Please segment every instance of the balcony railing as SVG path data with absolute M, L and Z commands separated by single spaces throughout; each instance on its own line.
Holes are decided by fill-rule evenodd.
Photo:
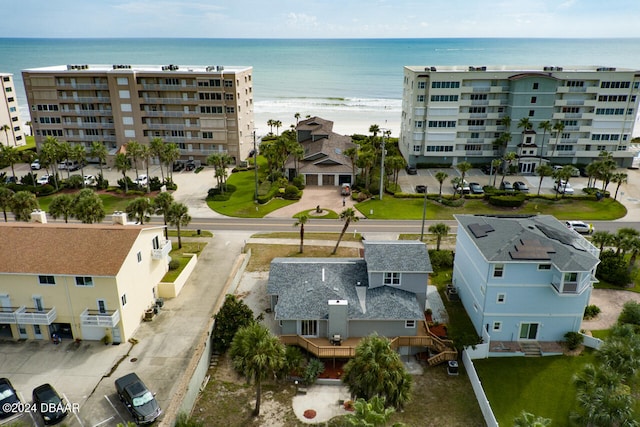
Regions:
M 152 259 L 161 260 L 166 258 L 170 252 L 172 247 L 171 243 L 169 240 L 165 240 L 160 242 L 160 247 L 156 249 L 152 249 L 152 253 L 151 255 Z
M 38 325 L 50 325 L 54 322 L 57 317 L 57 312 L 55 307 L 49 308 L 44 308 L 43 310 L 39 310 L 32 308 L 21 307 L 16 313 L 16 319 L 17 323 L 21 324 Z
M 86 308 L 81 314 L 80 317 L 82 327 L 83 326 L 87 326 L 110 327 L 112 328 L 117 326 L 120 321 L 120 312 L 117 310 L 109 310 L 102 312 L 98 310 Z
M 5 324 L 17 324 L 16 313 L 23 307 L 0 307 L 0 323 Z

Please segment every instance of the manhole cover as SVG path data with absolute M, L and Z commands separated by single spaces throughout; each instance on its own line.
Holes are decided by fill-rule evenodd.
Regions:
M 131 358 L 130 361 L 131 362 L 136 362 L 138 359 L 134 357 L 135 358 Z

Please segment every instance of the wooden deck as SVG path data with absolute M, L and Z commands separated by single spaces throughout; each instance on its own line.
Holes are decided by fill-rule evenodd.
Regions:
M 328 338 L 316 337 L 305 337 L 298 335 L 280 335 L 281 342 L 286 345 L 296 345 L 319 358 L 353 358 L 355 355 L 355 349 L 364 337 L 351 337 L 342 341 L 340 345 L 333 345 Z M 427 361 L 431 366 L 449 360 L 456 360 L 458 355 L 452 341 L 441 339 L 431 334 L 426 322 L 419 322 L 418 331 L 418 335 L 412 336 L 401 336 L 390 338 L 392 348 L 396 349 L 400 347 L 429 347 L 439 353 L 432 357 Z

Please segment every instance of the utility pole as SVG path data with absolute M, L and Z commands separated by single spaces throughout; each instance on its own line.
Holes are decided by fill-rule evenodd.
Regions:
M 254 199 L 255 203 L 258 203 L 258 171 L 257 158 L 258 152 L 257 154 L 256 137 L 256 132 L 254 128 L 253 135 L 253 152 L 254 168 L 255 188 L 254 195 Z
M 428 188 L 425 186 L 424 198 L 423 207 L 422 221 L 420 242 L 424 241 L 423 240 L 425 223 L 426 216 L 427 196 Z

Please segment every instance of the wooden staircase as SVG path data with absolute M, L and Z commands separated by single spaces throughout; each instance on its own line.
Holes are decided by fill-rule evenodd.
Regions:
M 431 346 L 439 353 L 426 360 L 430 367 L 444 362 L 458 359 L 458 353 L 454 345 L 452 340 L 448 340 L 442 339 L 434 334 L 429 330 L 427 324 L 427 329 L 432 339 Z
M 524 353 L 525 357 L 541 357 L 542 353 L 540 345 L 535 341 L 527 341 L 523 342 L 520 342 L 519 345 L 522 352 Z

